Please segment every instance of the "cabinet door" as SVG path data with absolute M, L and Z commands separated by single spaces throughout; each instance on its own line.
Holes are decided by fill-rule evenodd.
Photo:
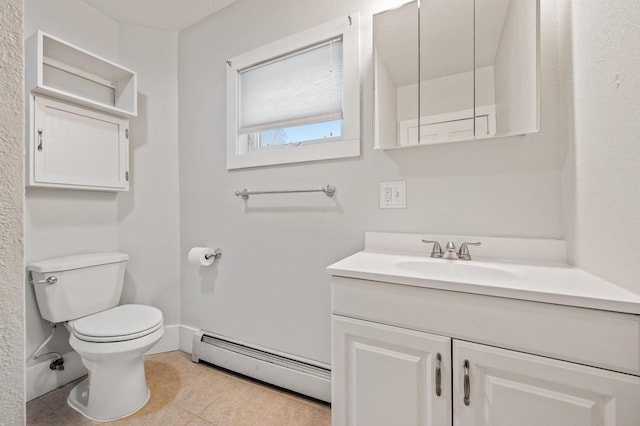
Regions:
M 406 329 L 346 318 L 334 315 L 332 319 L 333 344 L 332 351 L 332 425 L 337 426 L 347 425 L 352 426 L 434 426 L 451 425 L 451 370 L 450 366 L 451 342 L 449 338 Z
M 454 401 L 454 425 L 459 426 L 597 426 L 615 426 L 640 425 L 640 377 L 633 376 L 517 352 L 467 342 L 453 341 Z M 465 402 L 465 376 L 469 379 L 468 406 Z M 468 362 L 468 376 L 465 372 L 465 362 Z
M 31 171 L 29 175 L 29 183 L 33 186 L 61 187 L 77 189 L 112 190 L 128 190 L 128 143 L 127 134 L 128 120 L 71 105 L 46 98 L 34 97 L 33 123 L 29 150 Z

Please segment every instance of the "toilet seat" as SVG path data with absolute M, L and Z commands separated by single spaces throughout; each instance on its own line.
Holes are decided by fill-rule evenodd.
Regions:
M 150 334 L 163 327 L 163 316 L 161 311 L 155 307 L 143 305 L 128 304 L 122 305 L 75 320 L 69 323 L 73 331 L 73 335 L 80 340 L 99 343 L 118 342 L 136 339 Z

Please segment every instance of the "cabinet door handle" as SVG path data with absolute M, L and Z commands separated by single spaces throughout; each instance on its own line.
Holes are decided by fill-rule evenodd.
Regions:
M 436 396 L 440 397 L 442 392 L 441 385 L 441 365 L 442 357 L 440 353 L 437 353 L 436 360 L 435 382 L 436 390 Z
M 471 405 L 470 404 L 470 387 L 469 366 L 469 361 L 465 359 L 463 364 L 464 372 L 464 404 L 467 406 Z
M 42 151 L 43 147 L 43 136 L 42 138 L 43 133 L 42 129 L 38 129 L 37 131 L 38 135 L 38 140 L 39 142 L 37 148 L 38 151 Z

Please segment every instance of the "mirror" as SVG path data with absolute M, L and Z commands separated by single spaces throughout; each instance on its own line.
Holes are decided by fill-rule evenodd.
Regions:
M 484 116 L 481 107 L 495 105 L 495 119 L 489 120 L 489 133 L 480 132 L 476 125 L 476 138 L 497 137 L 528 134 L 539 131 L 539 13 L 538 0 L 476 0 L 476 115 L 477 121 Z
M 474 0 L 435 0 L 420 2 L 420 81 L 419 96 L 420 100 L 418 113 L 419 127 L 416 120 L 405 130 L 402 122 L 400 126 L 402 139 L 408 141 L 407 145 L 429 144 L 472 139 L 474 135 L 473 117 L 474 95 Z
M 376 14 L 373 18 L 375 106 L 375 147 L 385 149 L 527 134 L 539 131 L 539 59 L 538 0 L 423 0 L 419 3 L 414 1 L 397 8 Z
M 418 39 L 418 1 L 416 0 L 403 6 L 374 15 L 373 20 L 374 83 L 375 89 L 374 107 L 375 111 L 375 147 L 397 147 L 399 143 L 398 132 L 398 125 L 412 120 L 416 121 L 419 107 L 418 96 L 418 78 L 419 62 Z

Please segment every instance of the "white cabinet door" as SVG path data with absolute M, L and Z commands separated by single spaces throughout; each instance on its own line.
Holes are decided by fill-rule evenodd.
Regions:
M 332 315 L 333 344 L 332 363 L 332 426 L 451 426 L 451 390 L 450 373 L 451 338 Z
M 109 190 L 128 190 L 128 120 L 42 97 L 34 97 L 32 126 L 29 144 L 29 185 L 35 186 L 60 187 L 78 189 Z
M 522 353 L 454 340 L 453 350 L 454 391 L 453 396 L 454 426 L 627 426 L 640 425 L 640 377 L 633 376 Z M 468 377 L 468 406 L 465 402 L 465 381 Z M 465 374 L 465 361 L 469 363 Z

